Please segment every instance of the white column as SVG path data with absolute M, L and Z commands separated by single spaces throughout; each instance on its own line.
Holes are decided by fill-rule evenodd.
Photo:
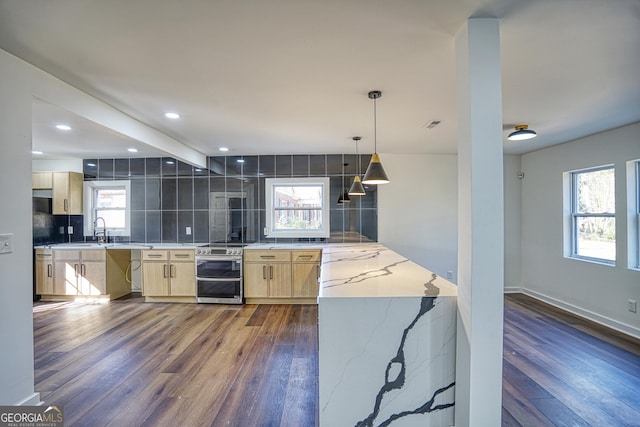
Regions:
M 504 253 L 502 111 L 499 24 L 498 19 L 470 18 L 455 37 L 457 73 L 458 144 L 458 216 L 458 307 L 455 427 L 471 426 L 486 427 L 501 426 L 503 303 L 503 289 Z
M 40 402 L 39 394 L 34 391 L 34 364 L 32 298 L 32 246 L 31 157 L 32 97 L 28 80 L 20 61 L 0 49 L 0 136 L 0 234 L 12 234 L 13 246 L 11 253 L 0 253 L 0 405 L 36 404 Z

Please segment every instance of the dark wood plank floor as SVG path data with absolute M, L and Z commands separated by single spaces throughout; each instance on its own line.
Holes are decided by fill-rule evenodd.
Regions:
M 503 426 L 640 426 L 640 341 L 580 318 L 521 294 L 509 294 L 505 299 L 503 378 Z
M 64 406 L 68 426 L 282 426 L 309 427 L 318 425 L 317 306 L 252 305 L 238 306 L 143 303 L 141 298 L 133 297 L 105 304 L 37 303 L 34 307 L 36 389 L 46 403 Z M 505 320 L 503 426 L 640 426 L 640 345 L 638 341 L 595 325 L 522 295 L 516 294 L 505 297 Z

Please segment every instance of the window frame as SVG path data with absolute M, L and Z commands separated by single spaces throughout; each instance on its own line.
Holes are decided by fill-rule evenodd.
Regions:
M 611 164 L 590 168 L 577 170 L 569 172 L 570 176 L 570 224 L 571 230 L 570 257 L 575 259 L 614 266 L 616 265 L 617 249 L 616 249 L 613 260 L 604 258 L 592 257 L 578 254 L 578 218 L 613 218 L 615 225 L 616 216 L 616 212 L 578 212 L 578 176 L 582 174 L 596 172 L 604 170 L 612 170 L 614 175 L 614 206 L 615 204 L 615 165 Z M 617 244 L 617 233 L 614 240 Z
M 98 209 L 95 205 L 96 198 L 95 195 L 97 190 L 112 189 L 124 189 L 126 194 L 126 205 L 124 209 L 125 215 L 125 228 L 117 228 L 105 226 L 106 232 L 108 236 L 123 236 L 127 237 L 131 235 L 131 222 L 130 218 L 131 204 L 131 184 L 129 180 L 115 180 L 113 181 L 85 181 L 83 187 L 84 192 L 83 196 L 84 228 L 84 236 L 94 236 L 94 227 L 96 216 L 96 210 Z
M 330 181 L 329 177 L 312 177 L 310 178 L 265 178 L 265 202 L 266 218 L 264 234 L 268 238 L 330 238 Z M 279 185 L 306 186 L 317 185 L 322 186 L 322 204 L 320 208 L 323 227 L 318 230 L 298 229 L 276 230 L 274 226 L 275 215 L 275 211 L 282 209 L 277 209 L 274 205 L 274 187 Z

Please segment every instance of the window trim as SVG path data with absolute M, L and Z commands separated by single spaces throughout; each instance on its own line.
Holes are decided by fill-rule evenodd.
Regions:
M 84 236 L 94 236 L 95 208 L 93 195 L 96 189 L 115 188 L 124 188 L 126 195 L 125 220 L 125 227 L 119 229 L 106 227 L 107 234 L 110 236 L 123 236 L 128 237 L 131 233 L 131 222 L 130 218 L 131 202 L 131 184 L 129 180 L 114 180 L 110 181 L 85 181 L 83 187 L 84 192 L 83 196 L 84 228 Z
M 578 254 L 577 251 L 578 231 L 577 222 L 578 218 L 586 218 L 590 217 L 603 218 L 612 218 L 616 219 L 616 212 L 600 212 L 578 213 L 577 181 L 579 174 L 596 172 L 604 170 L 612 170 L 614 174 L 614 194 L 615 192 L 615 165 L 610 164 L 601 166 L 576 170 L 568 172 L 570 178 L 569 187 L 570 206 L 569 213 L 570 241 L 569 244 L 570 247 L 569 258 L 596 263 L 612 266 L 616 266 L 616 259 L 611 260 L 603 258 L 592 257 Z M 616 245 L 618 237 L 616 234 Z M 615 255 L 617 258 L 617 249 Z
M 304 178 L 265 178 L 265 202 L 266 218 L 264 234 L 269 238 L 326 238 L 330 237 L 330 181 L 329 177 L 318 177 Z M 321 209 L 323 221 L 323 228 L 319 230 L 309 230 L 305 229 L 295 230 L 275 230 L 273 226 L 275 217 L 274 196 L 273 186 L 285 184 L 297 185 L 318 185 L 322 186 L 322 204 Z

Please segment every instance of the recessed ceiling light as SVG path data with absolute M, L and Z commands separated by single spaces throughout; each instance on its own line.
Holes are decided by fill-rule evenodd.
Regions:
M 220 146 L 219 151 L 224 152 L 228 152 L 229 150 L 229 148 L 225 147 L 221 147 Z
M 127 150 L 128 152 L 132 152 L 133 153 L 138 152 L 138 149 L 134 148 L 128 148 Z
M 42 151 L 32 150 L 32 154 L 38 155 L 45 154 Z
M 180 118 L 180 115 L 178 113 L 172 112 L 167 112 L 166 114 L 165 112 L 165 117 L 172 119 L 176 119 Z
M 67 125 L 63 124 L 59 124 L 55 126 L 57 129 L 66 131 L 71 130 L 71 127 Z

